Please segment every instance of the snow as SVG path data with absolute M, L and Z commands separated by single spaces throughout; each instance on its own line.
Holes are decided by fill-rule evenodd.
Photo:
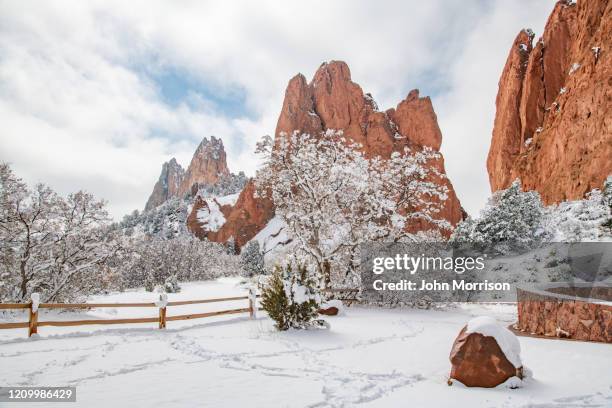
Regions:
M 484 336 L 493 337 L 508 360 L 517 368 L 522 367 L 522 364 L 520 356 L 520 344 L 516 336 L 508 329 L 498 324 L 494 318 L 487 316 L 480 316 L 468 321 L 466 333 L 479 333 Z
M 40 294 L 38 293 L 32 293 L 31 296 L 32 308 L 32 312 L 35 313 L 37 312 L 40 304 Z
M 218 231 L 224 224 L 226 220 L 223 214 L 220 209 L 219 205 L 215 199 L 206 199 L 207 207 L 203 207 L 197 210 L 197 218 L 200 223 L 209 231 Z
M 264 254 L 266 254 L 280 246 L 282 246 L 289 241 L 289 237 L 287 233 L 287 226 L 280 216 L 276 215 L 266 225 L 253 239 L 258 241 L 261 249 Z
M 159 330 L 156 323 L 136 325 L 56 327 L 39 327 L 40 338 L 27 339 L 27 329 L 0 330 L 0 384 L 8 386 L 68 385 L 77 387 L 77 403 L 36 403 L 37 407 L 77 407 L 100 408 L 129 406 L 138 407 L 226 407 L 243 406 L 268 407 L 450 407 L 476 406 L 499 407 L 606 407 L 612 404 L 612 381 L 609 376 L 612 359 L 609 344 L 519 337 L 523 362 L 534 370 L 534 378 L 519 389 L 477 389 L 446 384 L 450 366 L 448 357 L 453 341 L 463 326 L 475 316 L 486 315 L 494 317 L 500 325 L 507 326 L 516 320 L 516 306 L 500 304 L 473 304 L 446 310 L 381 309 L 352 306 L 346 315 L 324 318 L 332 325 L 330 330 L 276 332 L 263 311 L 257 320 L 249 320 L 248 315 L 222 316 L 181 322 L 169 321 L 167 330 Z M 181 283 L 183 291 L 168 295 L 170 301 L 247 294 L 238 279 L 226 278 L 217 281 Z M 45 309 L 40 312 L 40 321 L 56 318 L 67 319 L 157 315 L 157 309 L 124 308 L 120 309 L 97 309 L 81 313 L 59 313 Z M 159 295 L 137 290 L 93 297 L 89 301 L 152 301 Z M 168 315 L 246 306 L 247 300 L 218 305 L 212 304 L 169 307 Z M 18 321 L 27 320 L 27 311 L 14 318 Z
M 576 63 L 573 63 L 570 69 L 569 73 L 570 75 L 577 71 L 580 67 L 581 66 L 580 64 L 575 62 Z
M 220 197 L 212 197 L 204 199 L 207 204 L 207 207 L 200 208 L 197 213 L 197 219 L 207 231 L 217 231 L 225 224 L 226 220 L 224 215 L 221 210 L 221 206 L 227 205 L 234 206 L 240 193 L 236 193 Z

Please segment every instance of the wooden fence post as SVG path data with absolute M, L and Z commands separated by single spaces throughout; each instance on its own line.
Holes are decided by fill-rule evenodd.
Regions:
M 160 294 L 159 299 L 160 300 L 156 302 L 156 304 L 159 308 L 159 329 L 165 329 L 166 327 L 166 309 L 168 301 L 167 298 L 167 294 L 163 293 L 165 294 Z
M 29 320 L 28 333 L 28 337 L 30 337 L 34 334 L 37 334 L 38 316 L 38 310 L 40 298 L 38 293 L 31 293 L 31 300 L 29 310 Z
M 249 288 L 249 308 L 250 318 L 255 320 L 256 316 L 257 307 L 256 300 L 257 302 L 256 294 L 256 290 L 252 288 Z

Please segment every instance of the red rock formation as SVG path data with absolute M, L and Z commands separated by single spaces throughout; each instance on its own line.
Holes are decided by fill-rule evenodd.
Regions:
M 526 31 L 519 33 L 510 52 L 500 80 L 496 104 L 497 109 L 487 165 L 492 191 L 507 188 L 515 178 L 521 178 L 524 190 L 538 190 L 547 205 L 569 199 L 579 199 L 594 188 L 601 188 L 605 179 L 612 171 L 612 124 L 611 118 L 612 80 L 612 4 L 606 0 L 578 1 L 577 4 L 559 0 L 548 20 L 543 35 L 532 48 L 533 33 Z
M 523 377 L 523 367 L 515 367 L 507 358 L 498 344 L 494 337 L 483 335 L 479 333 L 467 333 L 467 325 L 461 331 L 455 340 L 450 355 L 450 360 L 452 365 L 450 377 L 459 381 L 466 386 L 491 388 L 501 384 L 512 377 Z
M 148 200 L 145 206 L 145 211 L 149 210 L 158 206 L 170 198 L 178 195 L 179 188 L 183 180 L 185 172 L 183 168 L 177 162 L 173 157 L 170 161 L 163 164 L 160 176 L 154 187 L 153 191 Z
M 225 152 L 222 140 L 211 136 L 210 141 L 205 137 L 196 150 L 188 167 L 182 182 L 179 188 L 179 195 L 183 196 L 196 190 L 198 184 L 213 184 L 221 178 L 230 174 L 227 165 Z
M 271 200 L 264 198 L 255 197 L 255 186 L 253 180 L 250 180 L 241 192 L 234 206 L 223 206 L 220 208 L 226 219 L 225 224 L 217 231 L 209 231 L 198 221 L 197 216 L 198 211 L 208 205 L 206 201 L 197 196 L 195 201 L 192 210 L 187 219 L 187 225 L 190 230 L 201 239 L 206 238 L 214 242 L 226 242 L 233 239 L 238 249 L 255 236 L 260 231 L 264 228 L 267 223 L 274 215 L 274 206 Z
M 338 61 L 321 64 L 309 85 L 301 74 L 291 79 L 286 90 L 283 106 L 276 129 L 277 140 L 281 133 L 291 134 L 295 130 L 316 135 L 328 129 L 343 130 L 345 136 L 351 140 L 362 145 L 367 157 L 380 156 L 387 159 L 393 151 L 402 151 L 406 147 L 417 149 L 427 146 L 439 151 L 442 137 L 434 110 L 429 97 L 419 97 L 419 90 L 412 90 L 397 106 L 384 112 L 379 110 L 375 102 L 369 94 L 364 94 L 360 86 L 352 82 L 349 68 L 346 63 Z M 449 190 L 449 196 L 440 215 L 454 225 L 464 217 L 459 201 L 449 180 L 437 180 L 445 184 Z M 443 157 L 435 164 L 441 172 L 445 174 Z M 428 228 L 423 222 L 412 226 L 412 231 Z
M 369 94 L 364 94 L 360 86 L 351 81 L 350 70 L 345 62 L 333 61 L 321 65 L 309 84 L 301 73 L 289 80 L 282 109 L 276 126 L 276 139 L 282 133 L 290 134 L 295 131 L 318 135 L 328 129 L 343 130 L 346 137 L 363 145 L 365 154 L 369 157 L 379 156 L 387 158 L 395 151 L 402 151 L 406 147 L 418 149 L 427 146 L 439 151 L 442 135 L 429 97 L 420 98 L 418 90 L 414 90 L 394 109 L 382 112 Z M 239 247 L 255 236 L 275 214 L 272 201 L 254 197 L 254 185 L 251 181 L 242 192 L 238 201 L 227 218 L 227 223 L 217 232 L 204 231 L 198 224 L 194 214 L 198 210 L 195 204 L 188 224 L 190 229 L 198 236 L 221 242 L 233 237 Z M 437 180 L 449 188 L 449 196 L 440 215 L 454 225 L 462 219 L 464 214 L 449 180 Z M 410 231 L 415 231 L 433 228 L 424 222 L 411 224 Z M 444 162 L 441 157 L 434 165 L 444 174 Z

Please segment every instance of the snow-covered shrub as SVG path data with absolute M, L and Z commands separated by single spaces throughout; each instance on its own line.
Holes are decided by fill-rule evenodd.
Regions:
M 244 272 L 245 276 L 250 277 L 263 274 L 265 273 L 264 264 L 264 257 L 260 250 L 260 246 L 258 240 L 251 240 L 242 250 L 240 256 L 240 264 Z
M 544 209 L 539 194 L 534 191 L 522 192 L 520 180 L 516 179 L 508 189 L 495 192 L 476 220 L 469 217 L 458 225 L 451 238 L 455 242 L 470 242 L 484 245 L 500 247 L 500 244 L 508 244 L 526 246 L 541 239 L 543 232 L 542 226 L 544 214 Z
M 190 235 L 186 226 L 186 221 L 188 214 L 189 201 L 181 199 L 177 197 L 172 197 L 162 204 L 156 207 L 141 213 L 136 210 L 130 214 L 125 216 L 122 220 L 116 227 L 128 236 L 140 236 L 144 235 L 153 236 L 164 239 L 172 239 L 181 236 L 186 236 Z
M 263 290 L 261 304 L 263 308 L 274 321 L 277 329 L 282 331 L 290 328 L 303 329 L 318 323 L 317 318 L 321 298 L 315 281 L 310 275 L 306 267 L 302 266 L 293 267 L 289 265 L 283 268 L 277 265 Z
M 237 274 L 240 270 L 239 257 L 227 254 L 225 247 L 220 244 L 187 236 L 183 236 L 169 240 L 153 237 L 132 238 L 128 244 L 122 258 L 116 261 L 120 268 L 124 287 L 136 287 L 144 285 L 146 289 L 152 291 L 158 285 L 163 285 L 168 277 L 174 276 L 181 281 L 206 280 L 213 279 L 224 276 Z
M 612 236 L 610 229 L 611 222 L 610 189 L 610 177 L 604 186 L 604 192 L 596 189 L 587 194 L 586 198 L 582 200 L 570 201 L 563 202 L 552 206 L 547 209 L 545 223 L 545 227 L 549 232 L 551 240 L 559 242 L 573 242 L 596 241 Z
M 165 293 L 176 293 L 180 292 L 181 289 L 176 275 L 171 275 L 165 279 L 163 288 Z
M 359 283 L 358 255 L 357 250 L 362 243 L 383 240 L 399 240 L 408 235 L 405 226 L 413 221 L 423 221 L 435 228 L 450 229 L 449 222 L 438 215 L 447 197 L 447 189 L 443 183 L 435 183 L 429 180 L 443 180 L 444 177 L 431 162 L 439 159 L 439 154 L 428 148 L 416 151 L 395 152 L 389 159 L 368 158 L 362 153 L 360 145 L 352 143 L 339 131 L 329 130 L 320 135 L 313 135 L 294 133 L 290 136 L 282 134 L 274 141 L 268 135 L 258 144 L 257 153 L 262 155 L 266 163 L 256 176 L 257 195 L 271 196 L 275 204 L 277 214 L 287 226 L 288 231 L 294 239 L 298 256 L 314 268 L 327 287 L 331 282 L 354 285 Z

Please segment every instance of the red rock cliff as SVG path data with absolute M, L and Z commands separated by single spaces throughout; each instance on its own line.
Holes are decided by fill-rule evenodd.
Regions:
M 416 149 L 428 146 L 439 152 L 442 138 L 430 97 L 419 97 L 419 90 L 412 90 L 397 106 L 386 111 L 380 111 L 370 94 L 364 94 L 360 86 L 352 81 L 350 71 L 346 63 L 339 61 L 333 61 L 321 65 L 309 84 L 301 73 L 290 80 L 285 94 L 285 98 L 276 129 L 276 138 L 282 133 L 290 134 L 295 130 L 316 135 L 328 129 L 342 130 L 347 138 L 363 145 L 365 154 L 369 157 L 380 156 L 387 159 L 393 151 L 402 151 L 407 146 Z M 448 179 L 438 180 L 449 188 L 449 196 L 440 215 L 454 225 L 461 220 L 463 216 L 461 207 L 452 185 Z M 435 165 L 444 174 L 444 162 L 441 158 Z M 411 230 L 420 230 L 428 227 L 420 223 L 412 226 Z
M 233 239 L 237 248 L 239 249 L 265 227 L 268 222 L 274 215 L 274 206 L 271 200 L 264 198 L 255 197 L 255 186 L 253 180 L 250 180 L 241 192 L 234 206 L 222 206 L 220 209 L 227 220 L 220 229 L 216 231 L 209 231 L 199 223 L 197 215 L 199 210 L 207 205 L 206 201 L 197 196 L 192 209 L 187 220 L 187 225 L 190 231 L 201 239 L 206 238 L 214 242 L 219 242 L 223 243 Z
M 576 2 L 560 1 L 555 6 L 548 20 L 542 37 L 533 45 L 534 34 L 529 30 L 521 30 L 514 42 L 501 76 L 496 103 L 497 108 L 487 166 L 492 191 L 507 188 L 515 178 L 521 178 L 524 190 L 538 190 L 546 204 L 581 198 L 592 189 L 601 187 L 605 179 L 612 171 L 612 118 L 611 114 L 612 86 L 612 2 L 604 0 L 583 0 Z

